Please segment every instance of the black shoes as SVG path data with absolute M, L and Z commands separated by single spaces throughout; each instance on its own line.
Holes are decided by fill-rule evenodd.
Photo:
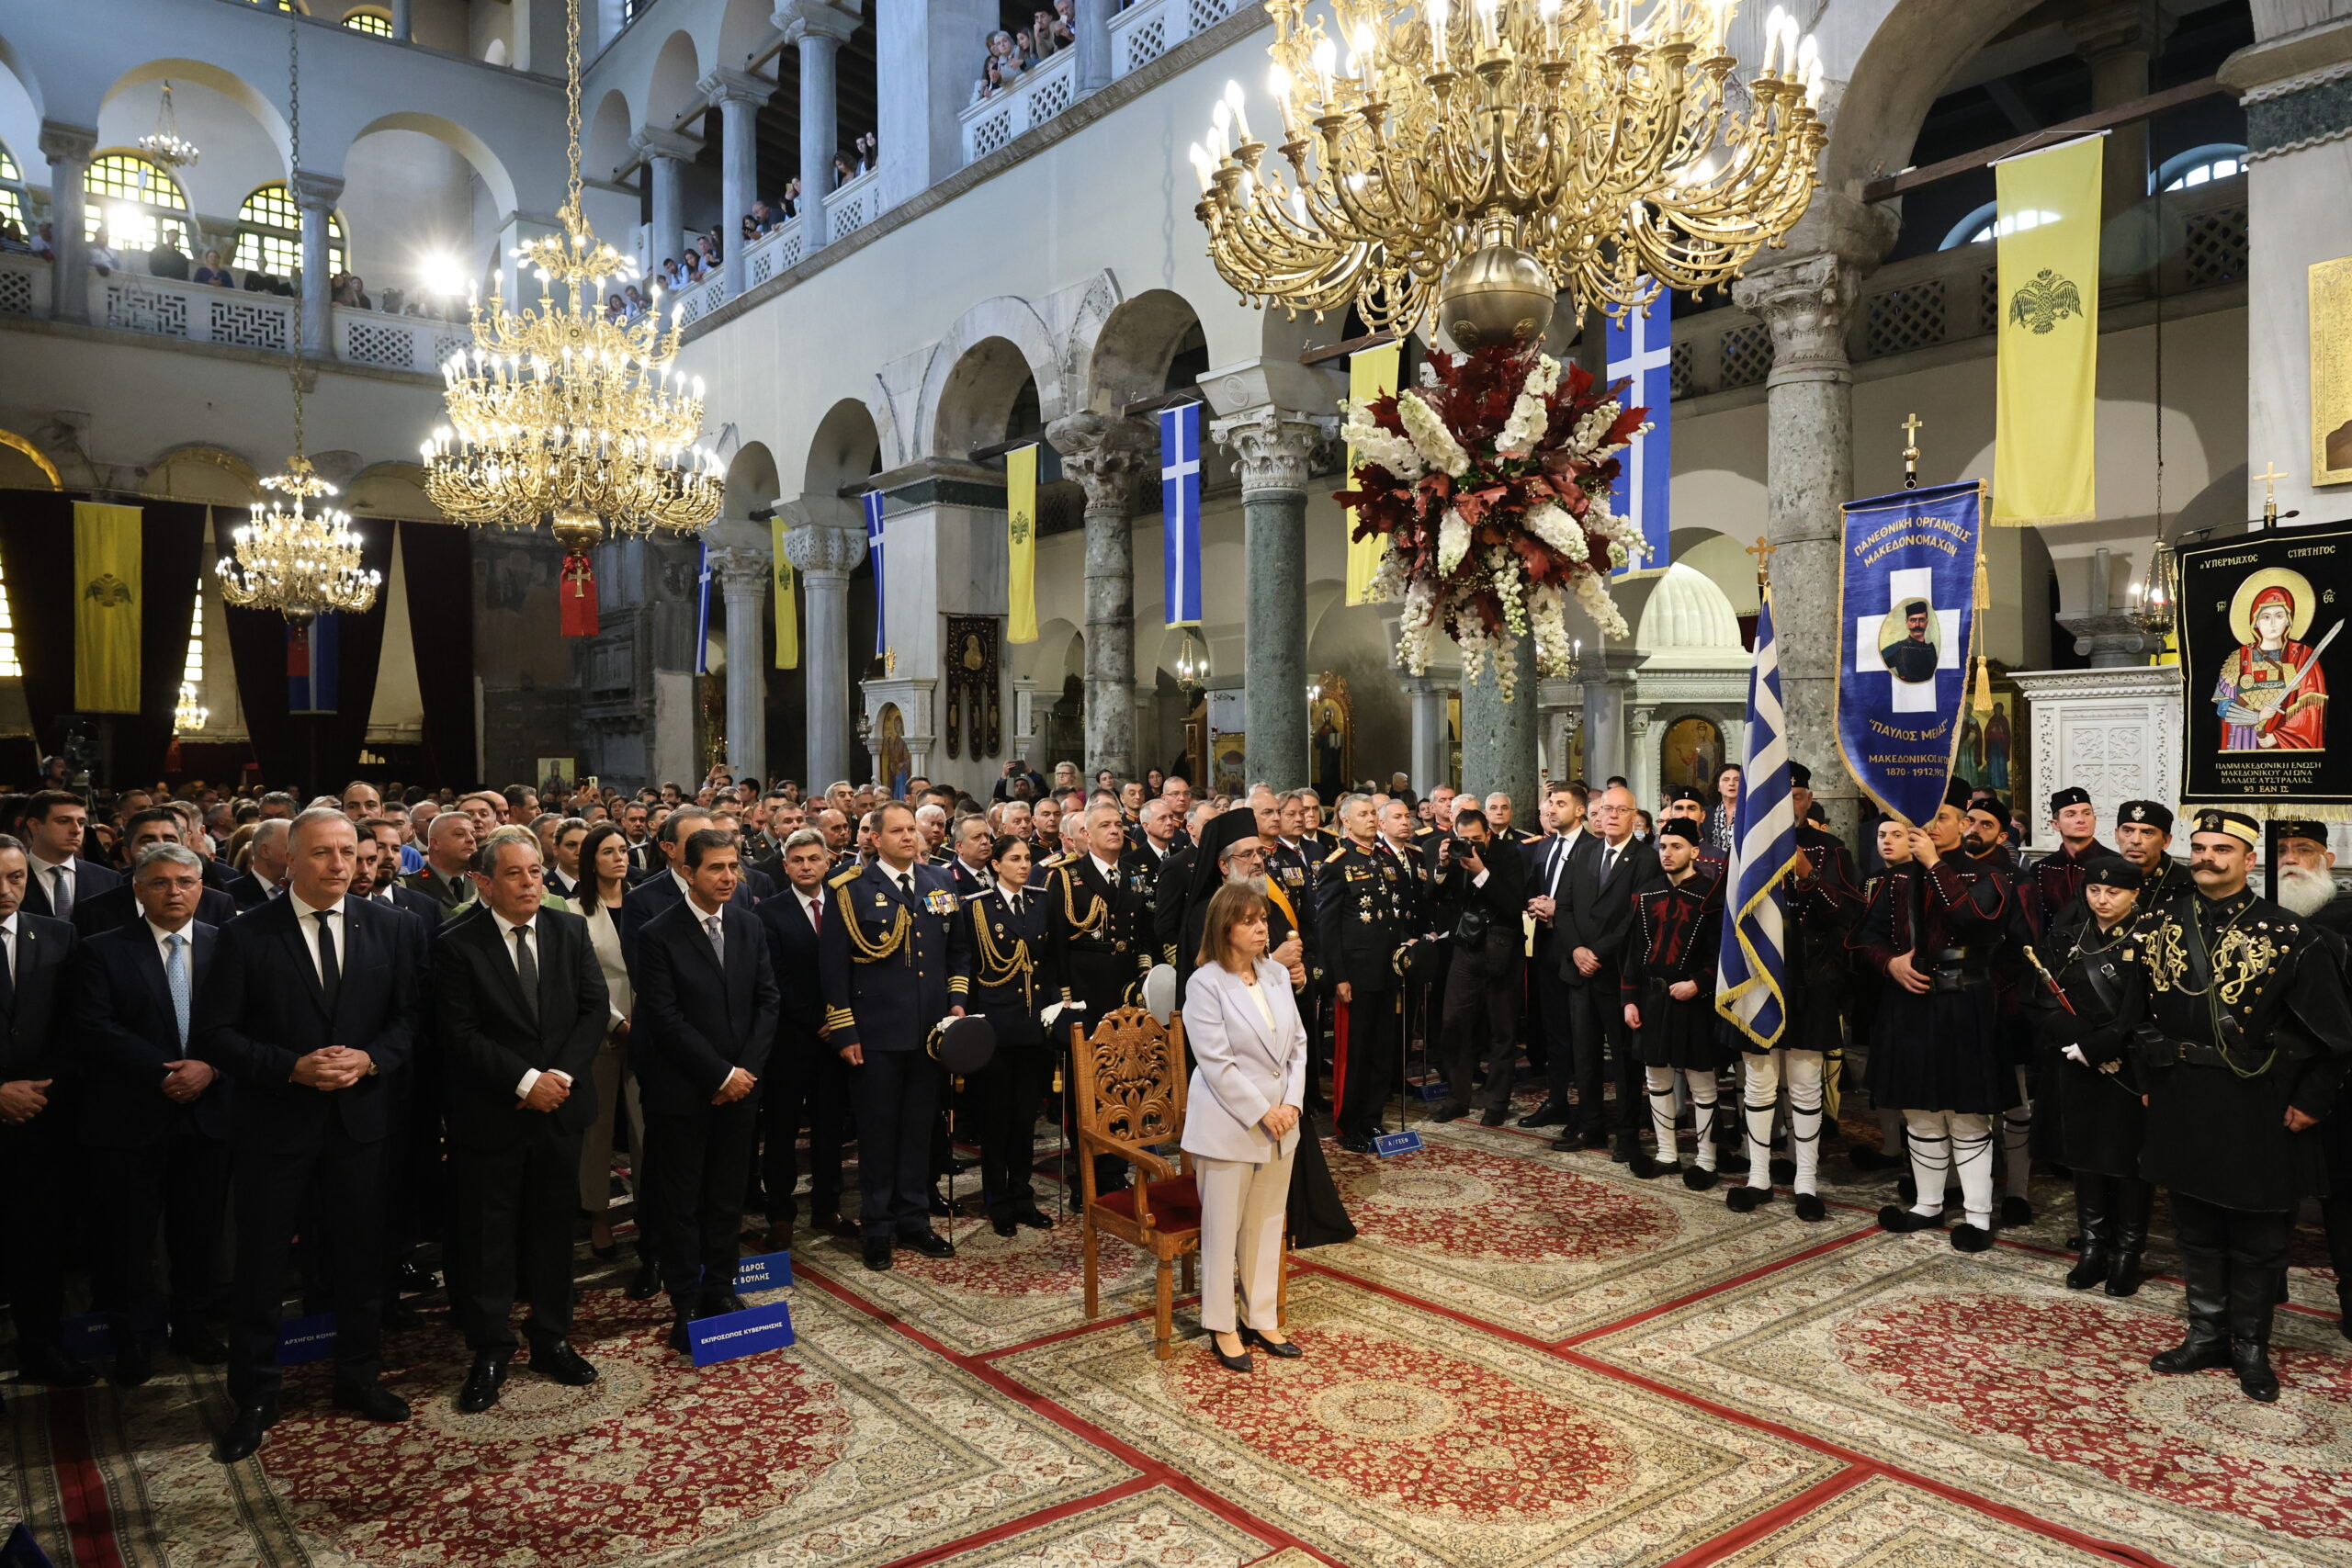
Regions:
M 658 1266 L 649 1258 L 640 1261 L 625 1292 L 627 1299 L 639 1302 L 650 1300 L 662 1293 L 662 1284 Z
M 1810 1224 L 1825 1222 L 1828 1216 L 1825 1202 L 1815 1193 L 1803 1192 L 1794 1195 L 1793 1203 L 1795 1216 L 1799 1221 Z
M 1215 1359 L 1228 1371 L 1246 1373 L 1254 1371 L 1254 1360 L 1248 1352 L 1246 1338 L 1241 1340 L 1244 1348 L 1240 1353 L 1229 1355 L 1220 1348 L 1216 1333 L 1213 1331 L 1209 1337 L 1210 1348 Z
M 332 1398 L 334 1407 L 354 1413 L 369 1421 L 390 1424 L 407 1421 L 412 1411 L 405 1400 L 379 1383 L 372 1382 L 365 1384 L 343 1384 L 334 1389 Z
M 1550 1126 L 1565 1126 L 1569 1120 L 1570 1109 L 1555 1100 L 1547 1099 L 1534 1110 L 1520 1118 L 1517 1124 L 1522 1127 L 1536 1128 Z
M 1629 1173 L 1638 1179 L 1650 1179 L 1672 1173 L 1678 1167 L 1661 1163 L 1644 1153 L 1636 1146 L 1623 1159 Z
M 55 1342 L 20 1342 L 18 1351 L 18 1378 L 20 1382 L 59 1387 L 88 1386 L 96 1381 L 97 1372 Z
M 898 1239 L 898 1246 L 933 1258 L 949 1258 L 956 1256 L 956 1249 L 952 1242 L 932 1231 L 901 1235 Z
M 1969 1223 L 1964 1222 L 1951 1228 L 1950 1235 L 1951 1244 L 1955 1250 L 1973 1254 L 1984 1252 L 1992 1247 L 1994 1238 L 1991 1232 Z
M 844 1219 L 838 1210 L 831 1210 L 814 1216 L 811 1221 L 811 1228 L 822 1234 L 843 1239 L 857 1239 L 861 1232 L 856 1224 Z
M 993 1219 L 992 1225 L 995 1234 L 1001 1237 L 1012 1237 L 1018 1234 L 1019 1227 L 1015 1221 L 1008 1217 Z
M 1490 1109 L 1481 1113 L 1479 1118 L 1481 1125 L 1489 1128 L 1498 1128 L 1503 1126 L 1507 1120 L 1507 1112 L 1501 1109 Z
M 2031 1203 L 2025 1197 L 2010 1195 L 2003 1197 L 2000 1212 L 2000 1224 L 2005 1228 L 2022 1228 L 2034 1224 L 2035 1214 Z
M 1265 1350 L 1269 1355 L 1281 1359 L 1297 1359 L 1303 1357 L 1304 1352 L 1295 1342 L 1285 1341 L 1276 1343 L 1267 1338 L 1261 1332 L 1244 1325 L 1239 1331 L 1239 1336 L 1245 1347 L 1255 1346 Z
M 2110 1279 L 2111 1267 L 2105 1251 L 2098 1247 L 2086 1247 L 2075 1264 L 2064 1278 L 2067 1289 L 2077 1291 L 2087 1290 Z
M 1450 1099 L 1441 1102 L 1432 1108 L 1429 1119 L 1435 1123 L 1448 1123 L 1459 1119 L 1467 1113 L 1470 1108 L 1460 1101 Z
M 953 1215 L 955 1209 L 946 1199 L 934 1191 L 930 1196 L 928 1205 L 929 1213 L 934 1217 L 947 1217 Z
M 1728 1190 L 1726 1193 L 1726 1206 L 1734 1213 L 1747 1213 L 1773 1201 L 1775 1196 L 1773 1189 L 1743 1183 Z
M 1012 1216 L 1019 1224 L 1039 1230 L 1049 1230 L 1055 1227 L 1055 1220 L 1033 1203 L 1028 1203 L 1015 1210 Z
M 862 1247 L 864 1267 L 872 1271 L 886 1271 L 893 1268 L 893 1248 L 890 1237 L 864 1237 Z
M 2135 1294 L 2144 1280 L 2141 1256 L 2137 1251 L 2117 1254 L 2109 1266 L 2104 1285 L 2105 1292 L 2111 1297 L 2125 1298 Z
M 2242 1391 L 2249 1398 L 2265 1404 L 2274 1402 L 2279 1397 L 2279 1382 L 2267 1359 L 2266 1342 L 2259 1340 L 2236 1340 L 2232 1343 L 2229 1359 Z
M 596 1382 L 600 1375 L 596 1368 L 583 1358 L 564 1339 L 532 1343 L 528 1365 L 533 1371 L 563 1386 L 581 1387 Z
M 172 1352 L 192 1364 L 209 1366 L 224 1364 L 228 1359 L 227 1348 L 198 1322 L 173 1325 L 167 1332 L 166 1346 Z
M 2233 1365 L 2233 1348 L 2226 1336 L 2217 1334 L 2192 1321 L 2188 1336 L 2180 1345 L 2151 1357 L 2149 1363 L 2151 1370 L 2163 1374 L 2180 1374 Z
M 1369 1156 L 1374 1153 L 1371 1138 L 1356 1134 L 1341 1134 L 1335 1140 L 1340 1148 L 1354 1154 Z
M 691 1309 L 682 1303 L 674 1303 L 673 1308 L 673 1321 L 668 1338 L 669 1347 L 675 1352 L 691 1357 L 692 1346 L 690 1324 L 693 1316 Z
M 718 1292 L 707 1292 L 704 1298 L 701 1310 L 695 1314 L 700 1317 L 712 1317 L 746 1310 L 747 1304 L 740 1294 L 730 1289 Z
M 1688 1190 L 1695 1192 L 1709 1190 L 1715 1187 L 1719 1179 L 1718 1172 L 1713 1168 L 1692 1166 L 1683 1169 L 1681 1175 L 1682 1183 Z
M 264 1399 L 238 1406 L 229 1425 L 216 1444 L 215 1457 L 221 1463 L 232 1464 L 251 1457 L 260 1448 L 264 1433 L 278 1420 L 278 1410 L 275 1399 Z
M 144 1335 L 135 1328 L 126 1325 L 121 1326 L 119 1334 L 121 1344 L 116 1354 L 113 1381 L 118 1386 L 130 1387 L 145 1383 L 153 1375 L 152 1349 Z
M 1878 1214 L 1878 1222 L 1882 1228 L 1891 1234 L 1905 1234 L 1943 1228 L 1945 1221 L 1942 1213 L 1924 1214 L 1898 1204 L 1883 1206 Z
M 499 1402 L 510 1369 L 510 1356 L 504 1353 L 484 1352 L 476 1355 L 456 1401 L 456 1408 L 463 1414 L 479 1414 L 488 1410 Z

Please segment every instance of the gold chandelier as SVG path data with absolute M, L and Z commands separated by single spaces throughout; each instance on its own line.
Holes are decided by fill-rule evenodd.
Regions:
M 705 411 L 699 377 L 689 382 L 670 369 L 683 335 L 675 321 L 664 334 L 657 307 L 634 324 L 607 321 L 599 308 L 606 285 L 634 281 L 638 268 L 591 231 L 582 207 L 579 4 L 569 0 L 567 49 L 570 176 L 560 233 L 537 237 L 512 254 L 537 275 L 542 290 L 536 307 L 510 311 L 494 289 L 487 310 L 470 304 L 473 345 L 444 366 L 448 423 L 423 446 L 426 494 L 446 515 L 459 523 L 529 529 L 546 516 L 569 552 L 563 581 L 576 595 L 592 591 L 593 574 L 585 553 L 606 531 L 697 533 L 718 514 L 724 481 L 715 456 L 696 445 Z
M 1781 10 L 1769 17 L 1762 67 L 1742 89 L 1725 39 L 1734 0 L 1329 0 L 1337 37 L 1298 0 L 1266 0 L 1274 28 L 1269 85 L 1282 122 L 1278 161 L 1251 135 L 1239 86 L 1229 83 L 1205 144 L 1193 147 L 1211 258 L 1225 279 L 1258 304 L 1319 312 L 1355 304 L 1372 330 L 1410 333 L 1435 317 L 1459 348 L 1541 335 L 1562 292 L 1581 310 L 1644 308 L 1662 290 L 1723 287 L 1765 243 L 1780 243 L 1811 201 L 1825 130 L 1815 115 L 1823 77 L 1815 42 Z
M 157 124 L 155 131 L 137 139 L 136 147 L 152 161 L 173 170 L 195 166 L 200 159 L 200 149 L 179 134 L 174 105 L 172 84 L 166 79 L 162 85 Z
M 291 374 L 295 430 L 294 450 L 287 461 L 287 471 L 260 479 L 261 487 L 277 493 L 274 499 L 253 502 L 250 521 L 234 530 L 232 554 L 220 558 L 216 569 L 222 598 L 229 605 L 276 611 L 300 624 L 327 612 L 364 612 L 374 604 L 381 575 L 361 566 L 361 543 L 345 513 L 322 504 L 314 514 L 310 504 L 334 497 L 336 489 L 318 475 L 304 453 L 304 348 L 297 330 Z M 299 22 L 289 17 L 289 102 L 291 167 L 300 170 Z

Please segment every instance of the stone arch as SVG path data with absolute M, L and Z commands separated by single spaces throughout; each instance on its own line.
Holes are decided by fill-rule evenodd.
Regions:
M 583 172 L 606 181 L 631 158 L 629 142 L 636 125 L 627 96 L 617 87 L 610 89 L 599 99 L 587 124 L 582 145 Z
M 2034 7 L 2035 0 L 1892 0 L 1873 25 L 1863 26 L 1859 17 L 1844 19 L 1840 31 L 1867 38 L 1850 64 L 1824 154 L 1825 188 L 1850 196 L 1858 194 L 1860 184 L 1905 166 L 1928 111 L 1952 74 L 1995 37 Z
M 54 463 L 30 440 L 13 432 L 0 428 L 0 488 L 48 489 L 60 490 L 64 488 L 62 479 Z
M 848 486 L 864 483 L 879 468 L 883 442 L 870 405 L 855 398 L 842 398 L 827 410 L 811 438 L 803 468 L 802 493 L 816 500 L 834 500 Z
M 1023 380 L 1035 379 L 1042 423 L 1049 425 L 1066 411 L 1065 387 L 1057 368 L 1053 338 L 1037 312 L 1026 300 L 1001 295 L 970 308 L 936 348 L 927 370 L 914 421 L 914 439 L 921 446 L 907 457 L 957 456 L 1001 439 L 1006 418 Z
M 379 131 L 400 130 L 419 132 L 442 142 L 463 157 L 483 182 L 491 198 L 492 211 L 502 214 L 517 210 L 516 186 L 503 161 L 477 133 L 440 115 L 418 111 L 394 111 L 367 123 L 352 137 L 352 145 Z
M 1203 329 L 1202 320 L 1188 300 L 1170 289 L 1152 289 L 1115 304 L 1094 330 L 1085 369 L 1086 402 L 1095 412 L 1109 413 L 1121 404 L 1159 395 L 1164 390 L 1170 363 L 1188 334 Z
M 345 488 L 342 504 L 356 515 L 422 521 L 441 521 L 440 510 L 427 498 L 424 487 L 424 468 L 413 459 L 392 459 L 368 465 L 355 475 Z
M 772 0 L 727 0 L 726 9 L 720 18 L 711 60 L 713 68 L 741 72 L 748 69 L 750 60 L 763 49 L 776 31 Z
M 643 97 L 645 121 L 665 129 L 703 101 L 697 85 L 701 73 L 695 42 L 688 33 L 679 29 L 665 39 L 655 59 Z
M 221 506 L 243 506 L 263 498 L 257 468 L 243 456 L 206 443 L 183 443 L 165 449 L 143 467 L 141 489 L 147 493 L 175 499 L 209 502 Z M 224 525 L 236 520 L 225 517 L 218 521 Z
M 1063 662 L 1073 636 L 1083 637 L 1076 625 L 1068 619 L 1057 617 L 1042 622 L 1037 638 L 1028 644 L 1010 645 L 1009 663 L 1012 678 L 1036 680 L 1057 694 Z M 1051 697 L 1041 690 L 1040 696 L 1050 703 Z
M 0 36 L 0 67 L 12 75 L 30 104 L 36 122 L 46 114 L 44 95 L 37 74 L 29 69 L 21 52 L 15 48 L 5 36 Z M 28 147 L 17 150 L 19 158 L 38 153 L 38 148 Z
M 755 441 L 740 445 L 729 463 L 726 479 L 725 510 L 729 516 L 745 516 L 772 506 L 781 496 L 775 463 L 766 444 Z
M 1754 581 L 1754 558 L 1745 553 L 1749 541 L 1742 540 L 1729 529 L 1701 525 L 1678 527 L 1671 531 L 1667 559 L 1671 562 L 1688 563 L 1709 578 L 1732 604 L 1736 615 L 1755 615 L 1759 597 Z

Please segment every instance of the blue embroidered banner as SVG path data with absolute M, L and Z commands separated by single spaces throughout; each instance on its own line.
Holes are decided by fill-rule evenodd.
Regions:
M 1669 565 L 1672 386 L 1671 293 L 1662 291 L 1646 310 L 1635 309 L 1605 320 L 1605 374 L 1610 382 L 1628 381 L 1621 398 L 1627 406 L 1646 406 L 1649 430 L 1632 438 L 1611 492 L 1611 507 L 1617 515 L 1634 519 L 1650 550 L 1644 559 L 1629 559 L 1623 570 L 1658 570 Z
M 1201 620 L 1201 403 L 1186 403 L 1159 412 L 1163 527 L 1164 624 L 1169 626 L 1197 626 Z
M 1975 627 L 1974 582 L 1984 513 L 1984 488 L 1977 480 L 1852 501 L 1845 505 L 1838 613 L 1839 653 L 1835 723 L 1840 753 L 1861 789 L 1885 810 L 1909 823 L 1924 824 L 1940 807 L 1954 756 Z

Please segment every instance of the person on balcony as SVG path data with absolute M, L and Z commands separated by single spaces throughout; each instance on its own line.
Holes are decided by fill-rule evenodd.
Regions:
M 193 274 L 192 282 L 224 288 L 235 288 L 235 280 L 229 271 L 222 267 L 219 251 L 208 248 L 203 254 L 201 262 Z
M 190 257 L 181 249 L 172 231 L 162 231 L 147 254 L 150 275 L 155 277 L 178 281 L 189 281 L 191 270 Z

